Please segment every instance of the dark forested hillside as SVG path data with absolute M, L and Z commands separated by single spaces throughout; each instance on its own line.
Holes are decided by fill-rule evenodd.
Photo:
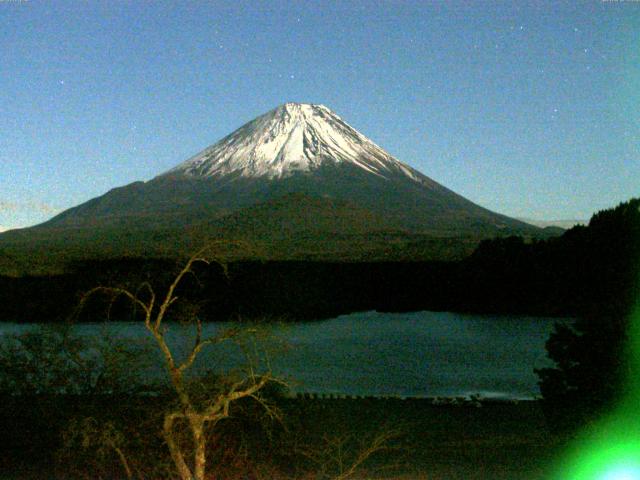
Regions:
M 556 238 L 542 241 L 526 241 L 517 236 L 483 241 L 470 257 L 461 261 L 383 262 L 246 261 L 230 263 L 228 279 L 224 277 L 217 266 L 199 269 L 197 282 L 194 278 L 183 287 L 182 297 L 197 305 L 201 316 L 208 319 L 277 317 L 292 320 L 324 318 L 360 310 L 406 311 L 427 309 L 492 313 L 517 313 L 547 315 L 582 315 L 604 304 L 613 311 L 620 311 L 628 306 L 634 293 L 634 279 L 640 257 L 640 238 L 637 218 L 640 201 L 636 199 L 609 210 L 595 214 L 588 225 L 575 227 Z M 107 260 L 90 260 L 68 264 L 65 274 L 14 278 L 0 277 L 0 319 L 7 321 L 48 321 L 66 317 L 78 302 L 80 293 L 98 285 L 124 285 L 132 290 L 143 281 L 150 281 L 159 292 L 166 287 L 180 265 L 176 260 L 130 257 Z M 132 317 L 125 307 L 111 310 L 112 319 Z M 85 320 L 100 320 L 96 304 L 90 311 L 97 316 L 84 315 Z
M 538 242 L 526 243 L 519 237 L 483 241 L 470 258 L 462 262 L 460 282 L 469 287 L 470 295 L 464 300 L 468 308 L 474 310 L 519 309 L 523 305 L 545 312 L 585 314 L 596 308 L 600 311 L 603 306 L 614 312 L 620 312 L 628 308 L 636 292 L 636 278 L 640 264 L 640 199 L 635 199 L 615 207 L 594 214 L 588 226 L 577 226 L 567 231 L 560 237 Z

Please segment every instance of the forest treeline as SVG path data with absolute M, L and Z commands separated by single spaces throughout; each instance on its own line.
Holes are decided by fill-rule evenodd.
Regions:
M 500 313 L 563 316 L 584 315 L 605 301 L 613 309 L 625 310 L 633 298 L 640 257 L 640 227 L 637 222 L 640 199 L 635 199 L 611 209 L 596 213 L 587 226 L 576 226 L 559 237 L 537 241 L 526 241 L 519 236 L 484 240 L 469 258 L 455 262 L 369 262 L 243 261 L 229 264 L 226 276 L 218 265 L 202 266 L 182 287 L 180 295 L 188 298 L 202 319 L 211 320 L 272 318 L 292 321 L 318 319 L 364 310 L 395 311 L 439 310 L 479 313 Z M 88 260 L 69 265 L 65 274 L 50 276 L 0 277 L 0 321 L 43 322 L 63 320 L 72 314 L 83 292 L 98 285 L 118 285 L 134 288 L 147 280 L 159 291 L 167 287 L 180 265 L 179 261 L 155 258 L 124 257 L 115 259 Z M 102 321 L 107 313 L 112 320 L 134 319 L 136 314 L 127 302 L 116 302 L 109 310 L 104 307 L 111 299 L 97 298 L 83 310 L 81 321 Z

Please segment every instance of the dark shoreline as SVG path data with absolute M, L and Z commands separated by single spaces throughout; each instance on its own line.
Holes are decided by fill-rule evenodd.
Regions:
M 289 435 L 300 435 L 310 441 L 328 433 L 343 431 L 362 436 L 391 426 L 401 434 L 392 443 L 391 456 L 373 460 L 372 468 L 376 466 L 376 461 L 400 465 L 385 474 L 383 478 L 414 478 L 421 474 L 436 478 L 503 479 L 546 479 L 554 460 L 567 440 L 550 431 L 541 402 L 533 401 L 515 403 L 491 402 L 478 407 L 473 405 L 434 405 L 426 400 L 376 399 L 335 399 L 311 400 L 298 397 L 278 399 L 284 420 L 290 427 Z M 47 400 L 2 402 L 0 420 L 3 424 L 0 457 L 4 458 L 2 469 L 5 474 L 24 479 L 44 478 L 45 472 L 54 472 L 55 450 L 60 447 L 58 431 L 71 416 L 109 411 L 116 415 L 131 411 L 142 405 L 148 405 L 148 398 L 139 400 L 105 398 L 89 403 L 90 397 L 79 397 L 71 399 L 59 398 L 47 405 Z
M 218 269 L 212 267 L 198 272 L 198 281 L 186 281 L 179 296 L 199 306 L 199 316 L 205 321 L 224 321 L 230 319 L 276 319 L 280 321 L 321 320 L 355 312 L 370 311 L 397 313 L 428 310 L 476 314 L 511 314 L 553 317 L 573 316 L 579 312 L 579 297 L 535 278 L 523 278 L 516 282 L 509 278 L 490 276 L 466 262 L 307 262 L 295 261 L 230 263 L 228 278 L 224 278 Z M 0 321 L 34 323 L 65 321 L 72 315 L 83 293 L 97 285 L 122 285 L 134 291 L 142 281 L 150 280 L 158 291 L 164 291 L 176 268 L 176 263 L 163 259 L 124 259 L 87 262 L 69 273 L 49 276 L 0 277 Z M 99 321 L 106 318 L 107 302 L 94 302 L 84 314 L 76 317 L 74 321 Z M 132 309 L 124 302 L 118 302 L 111 309 L 111 320 L 131 320 Z

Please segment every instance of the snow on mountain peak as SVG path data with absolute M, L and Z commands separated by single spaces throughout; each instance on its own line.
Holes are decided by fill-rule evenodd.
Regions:
M 284 178 L 298 171 L 312 171 L 325 164 L 347 162 L 378 176 L 386 177 L 394 173 L 401 173 L 417 182 L 424 176 L 397 160 L 349 125 L 324 105 L 296 103 L 285 103 L 248 123 L 213 145 L 169 171 L 171 175 L 180 174 L 192 177 L 213 177 L 235 174 L 248 177 Z

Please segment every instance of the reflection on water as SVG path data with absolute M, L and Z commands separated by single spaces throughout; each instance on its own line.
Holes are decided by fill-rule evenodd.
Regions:
M 274 373 L 288 380 L 293 391 L 358 395 L 436 396 L 458 396 L 476 394 L 497 398 L 531 398 L 540 395 L 533 369 L 548 365 L 544 345 L 553 327 L 554 320 L 536 317 L 510 316 L 485 316 L 426 311 L 394 314 L 371 312 L 350 314 L 319 322 L 269 326 L 271 336 L 287 343 L 287 349 L 274 347 L 278 342 L 270 342 L 270 359 Z M 82 324 L 74 327 L 81 335 L 99 335 L 107 333 L 118 338 L 144 339 L 150 336 L 142 324 L 116 322 L 108 324 Z M 243 358 L 237 349 L 227 347 L 222 350 L 217 348 L 200 357 L 197 365 L 198 371 L 224 369 L 240 366 Z M 193 326 L 169 324 L 167 336 L 170 345 L 183 356 L 194 340 Z M 12 334 L 38 328 L 34 325 L 0 324 L 0 332 Z M 204 330 L 205 335 L 213 335 L 231 324 L 206 324 Z M 149 377 L 159 377 L 165 373 L 160 368 L 148 372 Z

